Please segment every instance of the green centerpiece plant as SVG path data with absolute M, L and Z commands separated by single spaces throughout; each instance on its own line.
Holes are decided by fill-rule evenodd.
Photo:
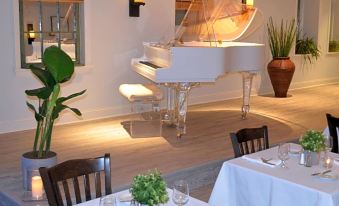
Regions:
M 146 174 L 140 174 L 134 177 L 133 180 L 132 186 L 130 190 L 131 194 L 132 194 L 133 200 L 141 204 L 152 206 L 165 203 L 168 202 L 169 198 L 166 189 L 166 184 L 162 177 L 160 172 L 156 170 L 152 170 L 154 171 L 150 171 Z
M 326 145 L 325 144 L 325 138 L 323 134 L 321 132 L 313 130 L 309 130 L 305 132 L 299 140 L 300 145 L 302 146 L 305 151 L 315 152 L 317 153 L 325 149 Z

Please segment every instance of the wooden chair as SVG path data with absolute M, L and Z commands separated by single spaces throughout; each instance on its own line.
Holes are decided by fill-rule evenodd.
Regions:
M 232 142 L 233 150 L 234 150 L 235 158 L 258 151 L 269 148 L 268 133 L 267 125 L 259 128 L 246 128 L 242 129 L 235 133 L 230 133 L 230 137 Z
M 90 178 L 90 174 L 94 175 L 95 190 L 96 198 L 100 197 L 102 196 L 101 189 L 101 184 L 100 171 L 103 171 L 105 175 L 105 195 L 112 194 L 111 183 L 110 154 L 105 154 L 105 156 L 96 158 L 86 159 L 82 159 L 70 160 L 59 164 L 50 168 L 43 167 L 39 168 L 49 205 L 54 206 L 62 206 L 64 205 L 61 192 L 59 183 L 62 183 L 64 193 L 63 194 L 66 200 L 67 205 L 72 205 L 72 201 L 68 184 L 67 180 L 71 179 L 72 181 L 76 202 L 77 204 L 82 202 L 80 189 L 79 184 L 79 180 L 82 176 L 83 181 L 85 197 L 86 201 L 91 200 Z
M 337 128 L 339 128 L 339 118 L 335 117 L 330 114 L 326 114 L 328 125 L 330 137 L 331 135 L 333 139 L 333 145 L 332 152 L 337 153 L 339 153 L 338 146 L 338 137 Z

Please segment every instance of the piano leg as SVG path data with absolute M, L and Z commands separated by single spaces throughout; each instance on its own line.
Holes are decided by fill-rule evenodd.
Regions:
M 243 82 L 243 103 L 241 111 L 242 111 L 242 119 L 246 119 L 247 113 L 249 112 L 250 108 L 250 99 L 252 83 L 253 78 L 256 73 L 244 72 L 242 72 Z
M 177 138 L 181 138 L 182 135 L 186 133 L 186 123 L 187 105 L 188 93 L 191 87 L 190 83 L 179 83 L 176 92 L 176 109 L 177 115 L 176 113 L 177 119 Z
M 164 116 L 164 123 L 169 126 L 173 126 L 176 124 L 175 109 L 175 102 L 176 88 L 176 84 L 166 83 L 165 85 L 167 88 L 167 105 L 166 112 Z

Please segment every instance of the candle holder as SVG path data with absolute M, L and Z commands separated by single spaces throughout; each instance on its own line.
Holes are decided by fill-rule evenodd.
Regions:
M 333 158 L 329 157 L 330 156 L 325 156 L 323 160 L 323 167 L 327 169 L 329 169 L 333 167 L 333 160 L 334 162 Z
M 42 201 L 46 201 L 47 199 L 44 193 L 43 194 L 41 197 L 37 198 L 33 197 L 32 195 L 32 191 L 25 191 L 23 195 L 22 201 L 25 202 L 33 202 Z
M 23 196 L 23 201 L 26 202 L 41 201 L 46 200 L 44 193 L 43 183 L 39 172 L 38 170 L 32 170 L 30 171 L 29 172 L 29 177 L 30 181 L 28 181 L 28 187 Z

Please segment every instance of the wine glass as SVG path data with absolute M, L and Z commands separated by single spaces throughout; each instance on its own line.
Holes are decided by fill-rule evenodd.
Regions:
M 182 206 L 186 204 L 189 200 L 189 190 L 188 183 L 184 180 L 179 180 L 174 182 L 172 197 L 173 202 L 177 205 L 180 206 Z
M 325 147 L 326 150 L 325 150 L 327 153 L 331 151 L 333 146 L 333 137 L 329 135 L 325 135 L 325 145 L 326 149 Z
M 279 144 L 278 152 L 278 156 L 281 161 L 282 161 L 281 166 L 283 168 L 287 168 L 286 163 L 286 161 L 289 157 L 290 144 L 288 143 L 283 143 Z

